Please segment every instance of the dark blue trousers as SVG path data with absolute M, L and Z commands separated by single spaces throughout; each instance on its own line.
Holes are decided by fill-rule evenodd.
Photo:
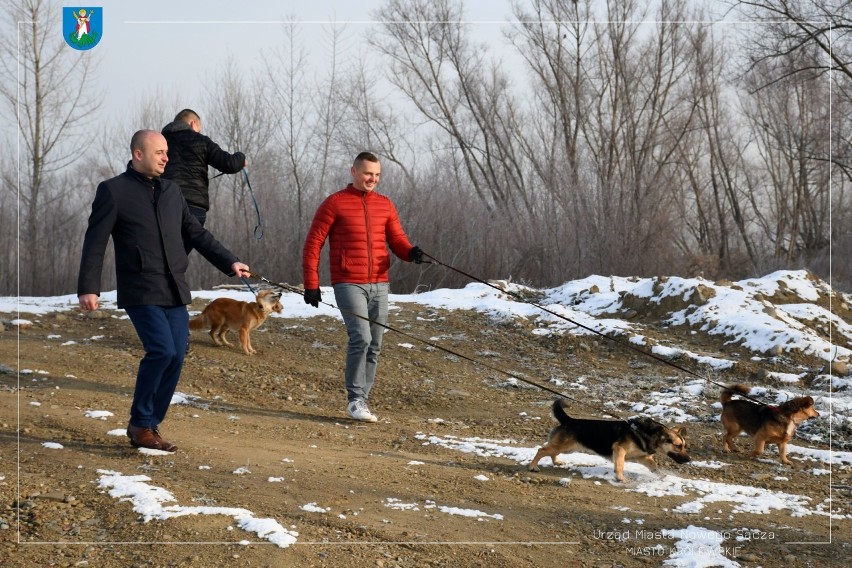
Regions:
M 148 305 L 139 305 L 125 308 L 146 353 L 139 365 L 130 416 L 130 425 L 155 429 L 164 419 L 179 380 L 183 364 L 188 338 L 188 324 L 189 316 L 186 306 L 182 305 L 171 307 Z

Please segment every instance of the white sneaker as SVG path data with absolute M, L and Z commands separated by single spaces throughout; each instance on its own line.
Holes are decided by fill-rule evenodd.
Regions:
M 348 404 L 347 413 L 349 417 L 355 420 L 369 422 L 378 422 L 378 417 L 371 413 L 371 412 L 364 401 L 360 400 L 355 400 Z

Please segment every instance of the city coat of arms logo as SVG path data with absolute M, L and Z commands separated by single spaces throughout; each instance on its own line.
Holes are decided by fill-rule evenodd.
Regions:
M 63 7 L 63 35 L 67 44 L 78 50 L 87 50 L 96 46 L 102 38 L 103 28 L 103 9 L 99 7 L 90 8 L 74 7 Z

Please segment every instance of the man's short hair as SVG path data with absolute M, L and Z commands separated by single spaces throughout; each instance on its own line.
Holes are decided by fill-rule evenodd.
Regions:
M 370 152 L 365 151 L 358 154 L 355 159 L 353 163 L 355 167 L 359 166 L 362 162 L 367 161 L 375 163 L 379 163 L 380 161 L 378 157 L 374 154 Z
M 143 149 L 145 141 L 152 133 L 156 133 L 156 131 L 144 129 L 138 131 L 134 133 L 131 139 L 130 145 L 131 153 L 137 149 Z
M 187 108 L 182 110 L 175 116 L 174 121 L 180 121 L 188 123 L 192 120 L 201 121 L 200 117 L 194 110 Z

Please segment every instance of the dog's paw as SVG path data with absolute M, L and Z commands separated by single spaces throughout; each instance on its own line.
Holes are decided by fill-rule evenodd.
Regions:
M 534 465 L 530 465 L 527 469 L 531 472 L 540 472 L 540 468 L 538 466 Z

